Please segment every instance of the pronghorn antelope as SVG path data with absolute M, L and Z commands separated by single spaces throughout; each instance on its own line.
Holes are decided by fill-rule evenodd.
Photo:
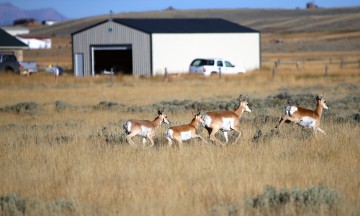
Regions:
M 127 133 L 126 139 L 129 144 L 135 148 L 138 146 L 133 142 L 131 138 L 137 135 L 141 136 L 142 137 L 142 141 L 143 147 L 145 147 L 146 139 L 147 138 L 150 140 L 151 144 L 148 148 L 153 147 L 154 143 L 152 138 L 155 134 L 156 129 L 160 126 L 162 122 L 169 124 L 169 122 L 167 118 L 167 115 L 162 111 L 164 110 L 158 110 L 158 117 L 156 117 L 153 121 L 145 120 L 134 120 L 136 119 L 129 120 L 123 125 L 126 135 Z
M 284 115 L 280 118 L 279 123 L 276 127 L 277 129 L 284 122 L 288 123 L 293 122 L 304 128 L 312 128 L 315 134 L 318 130 L 324 134 L 326 133 L 319 127 L 320 125 L 320 119 L 322 114 L 322 110 L 324 109 L 328 109 L 327 104 L 326 106 L 326 101 L 324 100 L 322 95 L 320 95 L 316 97 L 317 103 L 316 109 L 315 110 L 311 110 L 300 107 L 294 106 L 287 106 L 285 109 L 285 115 Z
M 199 124 L 203 122 L 201 118 L 200 111 L 199 113 L 194 115 L 194 117 L 191 122 L 191 123 L 184 125 L 170 127 L 167 131 L 166 129 L 165 135 L 168 140 L 169 148 L 172 144 L 175 139 L 179 145 L 180 149 L 182 146 L 182 141 L 187 140 L 193 138 L 199 138 L 206 143 L 207 143 L 201 136 L 196 133 L 196 128 Z
M 248 106 L 248 103 L 246 99 L 242 99 L 242 95 L 240 95 L 239 99 L 240 103 L 238 108 L 237 108 L 235 112 L 226 110 L 216 111 L 211 111 L 204 114 L 202 118 L 204 127 L 207 129 L 210 137 L 210 140 L 214 141 L 219 144 L 224 145 L 226 144 L 221 142 L 214 136 L 220 129 L 223 133 L 227 144 L 228 140 L 228 136 L 227 132 L 233 130 L 237 132 L 238 134 L 234 142 L 238 141 L 236 140 L 242 135 L 238 126 L 241 116 L 243 112 L 251 112 L 251 110 Z

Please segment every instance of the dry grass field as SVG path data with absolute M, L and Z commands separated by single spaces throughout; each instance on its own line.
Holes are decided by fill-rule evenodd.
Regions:
M 76 78 L 72 75 L 71 44 L 71 33 L 107 18 L 102 16 L 70 21 L 47 28 L 32 29 L 32 35 L 50 36 L 53 40 L 53 48 L 49 50 L 24 50 L 24 61 L 37 61 L 41 68 L 50 64 L 63 66 L 68 72 L 56 79 L 48 73 L 41 71 L 28 77 L 0 73 L 0 215 L 144 215 L 148 216 L 169 215 L 232 215 L 360 215 L 360 88 L 359 7 L 348 8 L 309 10 L 257 10 L 247 9 L 191 11 L 167 11 L 143 13 L 113 14 L 115 18 L 160 17 L 174 18 L 199 17 L 220 17 L 261 31 L 262 69 L 238 76 L 207 77 L 184 75 L 180 76 L 160 77 L 101 76 L 97 77 Z M 139 146 L 136 150 L 126 143 L 122 125 L 128 119 L 155 119 L 158 108 L 164 108 L 172 125 L 190 123 L 193 109 L 200 108 L 202 112 L 224 109 L 234 110 L 238 104 L 237 98 L 240 94 L 248 95 L 251 113 L 244 113 L 240 122 L 241 138 L 234 144 L 235 133 L 229 132 L 230 142 L 225 146 L 218 146 L 213 143 L 206 144 L 198 140 L 185 141 L 182 150 L 175 145 L 169 149 L 163 132 L 170 126 L 164 124 L 159 128 L 154 139 L 156 147 L 144 150 L 140 145 L 141 139 L 133 138 Z M 327 133 L 315 135 L 310 131 L 291 124 L 286 124 L 278 130 L 273 129 L 288 102 L 311 109 L 315 109 L 315 97 L 322 92 L 330 109 L 323 111 L 321 128 Z M 208 140 L 207 131 L 199 126 L 198 133 Z M 216 137 L 225 140 L 220 132 Z M 274 62 L 279 62 L 275 71 Z
M 360 70 L 357 64 L 346 65 L 341 69 L 336 61 L 326 62 L 322 60 L 305 62 L 298 70 L 294 64 L 281 64 L 273 75 L 271 61 L 264 63 L 262 70 L 238 76 L 212 77 L 185 76 L 171 77 L 166 81 L 163 77 L 139 78 L 124 76 L 84 78 L 78 79 L 66 74 L 56 79 L 48 74 L 40 72 L 29 77 L 10 75 L 0 75 L 0 138 L 0 169 L 1 173 L 0 196 L 0 215 L 318 215 L 360 215 L 360 209 L 360 125 Z M 223 147 L 194 140 L 186 142 L 182 150 L 174 146 L 169 149 L 163 132 L 169 127 L 163 124 L 158 130 L 154 140 L 156 145 L 153 149 L 142 150 L 139 137 L 134 139 L 139 145 L 138 149 L 132 148 L 125 140 L 122 125 L 127 119 L 134 118 L 153 120 L 158 108 L 164 107 L 172 126 L 187 123 L 192 119 L 192 108 L 201 108 L 202 112 L 219 109 L 235 109 L 238 104 L 237 98 L 240 94 L 248 95 L 252 112 L 243 114 L 240 125 L 242 136 L 237 143 L 233 143 L 235 133 L 229 133 L 230 143 Z M 323 93 L 330 109 L 323 112 L 321 127 L 327 134 L 314 136 L 311 131 L 304 130 L 295 125 L 284 125 L 279 131 L 273 130 L 289 99 L 295 103 L 314 110 L 316 94 Z M 358 53 L 342 53 L 347 59 L 358 58 Z M 205 129 L 198 127 L 199 134 L 209 139 Z M 268 54 L 267 59 L 277 59 L 285 56 Z M 323 70 L 326 63 L 329 67 L 326 78 Z M 306 55 L 294 54 L 291 58 L 301 58 Z M 225 140 L 220 133 L 217 138 Z

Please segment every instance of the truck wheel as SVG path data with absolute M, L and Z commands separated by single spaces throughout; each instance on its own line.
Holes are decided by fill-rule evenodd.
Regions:
M 6 69 L 5 67 L 5 73 L 14 73 L 14 72 L 13 68 L 11 68 L 7 67 Z

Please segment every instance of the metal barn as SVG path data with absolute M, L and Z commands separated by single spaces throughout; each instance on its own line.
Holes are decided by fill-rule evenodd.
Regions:
M 233 64 L 241 66 L 248 70 L 258 69 L 260 66 L 260 32 L 222 19 L 109 19 L 79 31 L 72 33 L 74 74 L 77 76 L 92 76 L 103 73 L 111 72 L 129 74 L 140 76 L 147 76 L 162 75 L 166 71 L 169 73 L 187 73 L 191 61 L 196 58 L 224 58 L 230 60 Z

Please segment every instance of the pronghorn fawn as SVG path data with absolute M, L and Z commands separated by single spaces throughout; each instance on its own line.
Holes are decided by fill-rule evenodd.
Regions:
M 234 142 L 242 135 L 238 126 L 243 112 L 251 112 L 251 110 L 248 106 L 247 98 L 243 99 L 241 94 L 239 98 L 240 103 L 237 109 L 234 111 L 223 110 L 219 111 L 211 111 L 204 114 L 202 118 L 204 127 L 207 129 L 211 140 L 222 145 L 226 144 L 221 142 L 214 136 L 220 129 L 223 133 L 227 144 L 228 140 L 228 131 L 235 130 L 238 134 Z
M 162 111 L 164 110 L 158 110 L 158 115 L 153 121 L 145 120 L 135 120 L 137 119 L 128 120 L 123 126 L 124 129 L 126 134 L 127 134 L 126 139 L 129 144 L 135 148 L 137 148 L 137 145 L 133 142 L 131 138 L 137 135 L 142 137 L 142 140 L 143 148 L 145 148 L 146 140 L 147 137 L 150 140 L 151 144 L 148 148 L 150 148 L 154 146 L 153 135 L 154 137 L 156 129 L 160 126 L 162 122 L 169 124 L 169 120 L 168 122 L 167 115 Z
M 281 126 L 283 122 L 290 123 L 292 122 L 297 124 L 303 128 L 311 128 L 313 129 L 315 134 L 319 131 L 324 134 L 326 133 L 319 127 L 320 125 L 320 121 L 323 109 L 328 109 L 328 107 L 325 100 L 324 100 L 322 95 L 320 95 L 316 97 L 317 103 L 316 109 L 315 110 L 311 110 L 304 108 L 296 106 L 287 106 L 285 109 L 285 115 L 281 116 L 279 123 L 276 127 L 277 129 Z
M 173 126 L 166 130 L 165 135 L 168 140 L 169 147 L 171 147 L 175 139 L 181 149 L 182 146 L 182 141 L 188 140 L 192 138 L 200 138 L 203 142 L 207 143 L 201 136 L 196 133 L 196 128 L 199 124 L 203 122 L 201 118 L 200 111 L 199 113 L 194 115 L 194 117 L 189 124 L 176 126 Z

